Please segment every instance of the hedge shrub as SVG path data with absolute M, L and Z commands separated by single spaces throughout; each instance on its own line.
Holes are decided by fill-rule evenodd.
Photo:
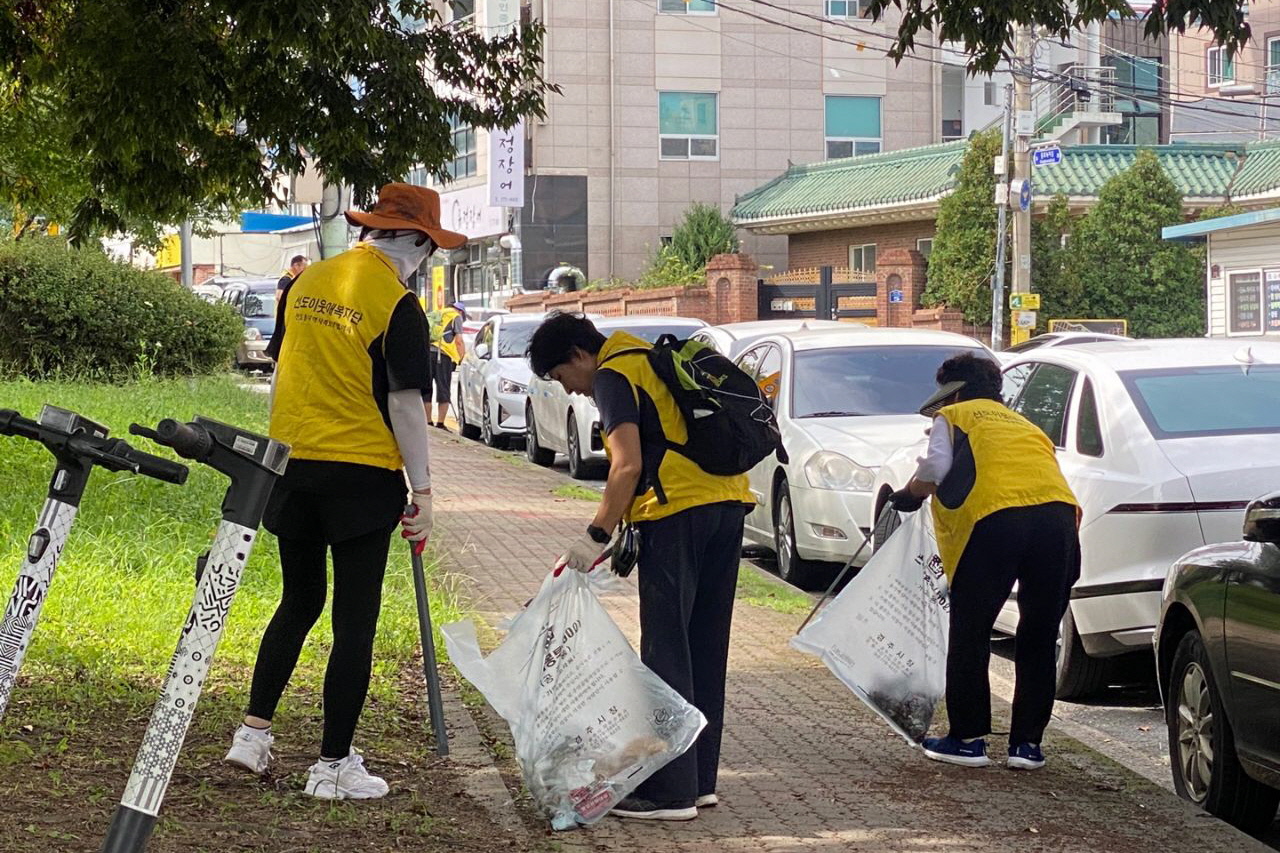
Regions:
M 73 249 L 54 238 L 30 238 L 0 243 L 0 370 L 39 379 L 58 374 L 111 380 L 148 372 L 165 376 L 209 373 L 227 366 L 243 333 L 243 323 L 227 305 L 207 303 L 168 277 L 158 273 L 142 271 L 112 259 L 96 249 Z

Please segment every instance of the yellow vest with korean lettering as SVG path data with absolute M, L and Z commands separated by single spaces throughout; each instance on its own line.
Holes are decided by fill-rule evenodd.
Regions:
M 977 522 L 1002 509 L 1060 502 L 1079 505 L 1060 469 L 1053 444 L 1040 428 L 997 401 L 984 399 L 967 401 L 944 407 L 938 413 L 948 423 L 953 449 L 953 463 L 931 502 L 939 553 L 948 577 L 953 575 Z
M 385 378 L 375 375 L 374 353 L 381 350 L 393 311 L 406 292 L 391 261 L 372 246 L 362 243 L 335 257 L 312 264 L 291 286 L 284 306 L 285 334 L 278 362 L 269 435 L 290 445 L 292 458 L 354 463 L 399 470 L 403 463 L 396 441 L 376 395 Z
M 747 474 L 724 476 L 708 474 L 693 461 L 673 450 L 667 450 L 655 470 L 647 463 L 648 474 L 656 474 L 657 485 L 649 482 L 645 491 L 636 497 L 626 516 L 629 521 L 654 521 L 694 507 L 719 503 L 753 503 Z M 615 332 L 608 339 L 597 356 L 597 365 L 609 359 L 605 368 L 616 371 L 627 379 L 639 405 L 641 391 L 653 402 L 663 432 L 668 441 L 683 445 L 688 437 L 683 417 L 674 399 L 650 365 L 645 352 L 614 354 L 627 350 L 646 350 L 652 348 L 648 342 L 624 332 Z

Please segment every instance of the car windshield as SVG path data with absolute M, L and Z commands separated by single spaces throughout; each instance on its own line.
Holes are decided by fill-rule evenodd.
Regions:
M 525 357 L 529 342 L 534 332 L 538 327 L 538 323 L 510 323 L 502 325 L 498 339 L 498 350 L 497 357 L 502 358 L 521 358 Z
M 634 326 L 618 327 L 617 331 L 624 331 L 649 343 L 655 343 L 663 334 L 672 334 L 677 338 L 683 340 L 691 337 L 699 329 L 684 325 L 668 325 L 656 324 L 647 326 Z M 600 331 L 607 336 L 611 330 L 605 329 Z
M 276 313 L 276 302 L 274 293 L 267 292 L 263 293 L 250 293 L 245 296 L 243 304 L 243 316 L 256 318 L 265 317 L 274 317 Z
M 899 415 L 915 413 L 937 389 L 935 378 L 937 370 L 946 359 L 961 352 L 971 352 L 981 357 L 987 357 L 984 350 L 962 347 L 901 345 L 897 346 L 865 346 L 796 352 L 791 411 L 796 418 L 865 415 Z
M 1049 343 L 1055 339 L 1054 337 L 1042 335 L 1011 347 L 1005 350 L 1006 353 L 1020 353 L 1039 348 Z
M 1156 439 L 1280 432 L 1280 366 L 1254 366 L 1247 369 L 1242 365 L 1230 367 L 1195 367 L 1123 372 L 1119 374 L 1151 433 Z

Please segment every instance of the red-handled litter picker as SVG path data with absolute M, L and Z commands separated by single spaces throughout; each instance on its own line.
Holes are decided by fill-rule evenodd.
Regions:
M 222 520 L 198 578 L 196 593 L 165 680 L 161 696 L 153 712 L 120 803 L 102 847 L 102 853 L 138 853 L 145 850 L 235 596 L 272 488 L 284 470 L 290 449 L 277 441 L 198 416 L 188 425 L 170 419 L 162 420 L 154 431 L 135 424 L 129 430 L 173 449 L 182 457 L 208 465 L 231 479 L 222 507 Z
M 46 501 L 28 543 L 27 555 L 0 625 L 0 718 L 4 713 L 22 662 L 29 645 L 61 555 L 94 465 L 113 471 L 129 471 L 180 485 L 187 479 L 187 466 L 136 450 L 120 439 L 109 439 L 107 428 L 71 411 L 45 405 L 36 421 L 26 419 L 13 410 L 0 409 L 0 433 L 40 442 L 54 455 L 56 462 Z
M 449 752 L 448 738 L 445 723 L 440 682 L 437 667 L 437 660 L 423 564 L 420 543 L 409 542 L 419 627 L 423 654 L 423 664 L 428 696 L 428 708 L 436 744 L 436 751 L 439 756 L 446 756 Z M 406 509 L 406 513 L 411 515 L 417 512 L 417 507 L 411 504 Z

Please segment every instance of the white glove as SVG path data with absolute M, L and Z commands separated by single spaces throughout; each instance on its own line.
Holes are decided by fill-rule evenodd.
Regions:
M 575 541 L 562 559 L 565 566 L 579 572 L 586 573 L 590 571 L 605 552 L 609 544 L 596 542 L 589 534 L 584 534 L 581 538 Z
M 431 533 L 433 525 L 432 495 L 413 492 L 411 506 L 402 517 L 401 521 L 402 531 L 401 536 L 414 544 L 414 553 L 421 554 Z

